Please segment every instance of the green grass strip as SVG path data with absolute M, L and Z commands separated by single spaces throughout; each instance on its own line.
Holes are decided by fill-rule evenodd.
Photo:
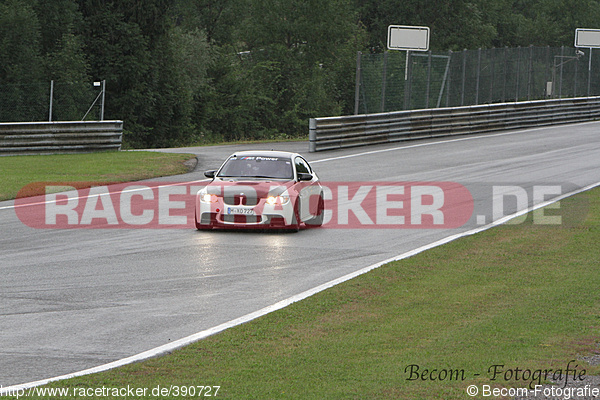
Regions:
M 126 182 L 178 174 L 187 172 L 187 168 L 183 163 L 194 156 L 187 154 L 171 154 L 155 152 L 131 151 L 106 152 L 87 154 L 20 156 L 0 157 L 0 200 L 14 199 L 21 188 L 30 183 L 41 182 L 73 182 L 77 181 L 109 183 L 120 182 Z
M 600 369 L 577 359 L 597 352 L 600 339 L 600 245 L 600 188 L 561 201 L 561 209 L 568 220 L 568 213 L 577 214 L 577 223 L 558 226 L 534 225 L 530 218 L 522 224 L 500 226 L 382 267 L 251 322 L 225 331 L 165 356 L 101 373 L 53 383 L 50 387 L 69 388 L 82 394 L 89 388 L 147 388 L 147 395 L 128 398 L 150 398 L 153 390 L 179 385 L 189 391 L 200 386 L 220 386 L 217 398 L 240 399 L 465 399 L 468 385 L 488 385 L 499 388 L 526 387 L 532 380 L 515 379 L 515 370 L 565 370 L 569 361 L 587 376 L 600 374 Z M 512 378 L 503 374 L 492 382 L 489 370 L 493 365 L 503 365 L 502 371 L 513 370 Z M 418 366 L 419 379 L 411 379 L 410 371 Z M 88 398 L 89 392 L 72 398 Z M 443 371 L 454 374 L 443 379 Z M 120 398 L 108 395 L 95 398 Z M 172 393 L 165 398 L 179 398 Z

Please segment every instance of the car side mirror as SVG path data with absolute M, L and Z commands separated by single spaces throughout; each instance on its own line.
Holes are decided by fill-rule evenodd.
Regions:
M 210 171 L 205 171 L 204 173 L 205 177 L 210 178 L 214 178 L 216 173 L 216 170 L 208 170 Z
M 298 173 L 298 180 L 301 181 L 310 181 L 314 178 L 313 177 L 311 174 L 307 173 Z

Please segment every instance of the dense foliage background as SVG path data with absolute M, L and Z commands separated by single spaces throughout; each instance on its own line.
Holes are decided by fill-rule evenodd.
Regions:
M 118 0 L 0 0 L 0 84 L 18 94 L 26 84 L 51 81 L 66 83 L 107 80 L 105 118 L 125 120 L 125 143 L 135 147 L 171 146 L 227 140 L 298 137 L 306 135 L 308 117 L 352 114 L 354 99 L 354 76 L 357 51 L 384 52 L 388 24 L 425 25 L 432 29 L 431 48 L 436 51 L 512 46 L 573 46 L 575 28 L 600 28 L 600 0 Z M 77 102 L 77 94 L 74 90 L 66 101 Z

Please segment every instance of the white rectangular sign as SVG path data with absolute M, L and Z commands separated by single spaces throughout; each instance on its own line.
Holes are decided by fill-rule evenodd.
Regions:
M 576 29 L 575 42 L 575 47 L 590 48 L 600 48 L 600 29 Z
M 388 49 L 393 50 L 427 51 L 429 50 L 429 41 L 430 31 L 429 27 L 413 26 L 390 25 L 388 28 Z

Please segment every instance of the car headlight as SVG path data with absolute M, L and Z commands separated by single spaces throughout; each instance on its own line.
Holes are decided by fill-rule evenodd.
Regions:
M 218 195 L 206 193 L 201 196 L 202 201 L 206 203 L 216 203 L 218 200 Z
M 266 203 L 270 205 L 274 205 L 278 204 L 281 205 L 285 204 L 290 201 L 289 200 L 289 196 L 281 195 L 283 196 L 270 196 L 266 199 Z

